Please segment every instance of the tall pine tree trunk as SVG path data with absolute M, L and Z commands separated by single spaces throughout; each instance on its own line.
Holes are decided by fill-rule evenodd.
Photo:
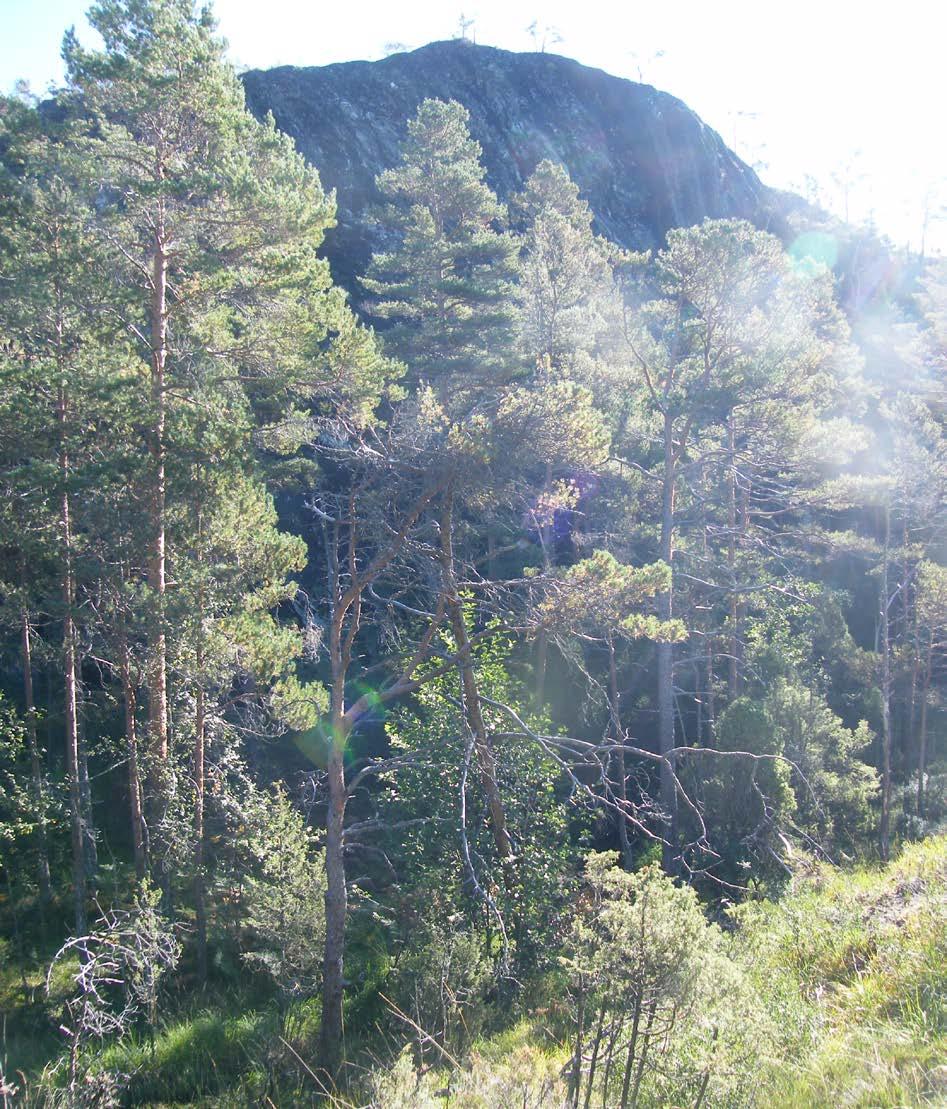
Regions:
M 151 631 L 151 669 L 149 687 L 149 716 L 152 750 L 159 760 L 166 760 L 168 755 L 167 652 L 164 618 L 164 600 L 166 589 L 166 458 L 165 439 L 166 417 L 165 377 L 167 358 L 167 278 L 168 260 L 165 248 L 163 222 L 160 218 L 155 234 L 155 251 L 153 261 L 151 319 L 152 367 L 151 397 L 154 423 L 152 431 L 152 547 L 148 569 L 149 585 L 153 595 L 155 609 Z
M 344 1036 L 343 1011 L 345 936 L 347 912 L 347 884 L 344 853 L 344 828 L 347 793 L 344 772 L 344 753 L 348 732 L 345 719 L 346 642 L 340 583 L 339 556 L 339 524 L 324 527 L 327 560 L 328 594 L 332 602 L 328 642 L 331 677 L 329 715 L 330 730 L 327 769 L 327 799 L 325 852 L 326 888 L 324 897 L 325 915 L 325 941 L 323 967 L 322 1006 L 318 1052 L 320 1067 L 332 1082 L 343 1058 Z
M 611 732 L 613 740 L 617 745 L 616 759 L 618 775 L 618 788 L 621 811 L 619 815 L 618 828 L 620 850 L 623 865 L 628 870 L 632 869 L 633 859 L 628 833 L 627 804 L 627 776 L 620 713 L 620 697 L 614 640 L 610 631 L 607 636 L 607 642 L 609 665 L 609 701 Z
M 327 770 L 328 780 L 328 807 L 326 822 L 325 865 L 326 869 L 325 922 L 326 929 L 319 1051 L 320 1065 L 330 1078 L 334 1078 L 343 1056 L 343 1007 L 345 928 L 347 913 L 347 887 L 344 854 L 344 826 L 347 791 L 344 775 L 344 754 L 347 732 L 344 716 L 344 670 L 340 669 L 342 630 L 334 620 L 330 633 L 330 653 L 335 671 L 331 693 L 330 717 L 331 725 L 330 747 Z
M 881 658 L 882 728 L 882 765 L 881 769 L 882 805 L 879 834 L 881 859 L 887 861 L 890 854 L 891 763 L 891 716 L 890 712 L 891 684 L 888 583 L 889 579 L 890 532 L 890 507 L 886 505 L 884 509 L 884 538 L 880 596 L 879 626 Z
M 541 628 L 538 632 L 536 646 L 536 704 L 537 710 L 541 710 L 545 702 L 545 685 L 548 651 L 548 637 L 545 629 Z M 547 574 L 554 561 L 551 556 L 550 547 L 553 537 L 552 529 L 544 518 L 539 527 L 544 569 Z M 550 463 L 546 467 L 543 493 L 547 495 L 551 488 L 552 473 Z M 548 507 L 544 503 L 542 511 L 548 511 Z
M 715 672 L 712 605 L 709 605 L 704 631 L 705 645 L 703 664 L 702 689 L 701 693 L 706 721 L 706 747 L 712 747 L 714 743 L 715 717 Z M 709 548 L 706 521 L 703 527 L 703 554 L 705 563 L 709 562 Z M 703 731 L 698 728 L 698 742 L 704 743 Z M 698 660 L 698 670 L 701 664 Z
M 910 584 L 910 569 L 908 557 L 909 530 L 906 517 L 902 529 L 902 570 L 901 593 L 903 629 L 903 637 L 906 642 L 910 635 L 910 680 L 909 695 L 904 710 L 904 718 L 905 722 L 902 746 L 902 758 L 905 777 L 909 779 L 911 772 L 911 752 L 910 747 L 915 734 L 915 720 L 918 682 L 921 664 L 918 641 L 918 615 L 916 601 L 912 606 Z
M 82 707 L 82 689 L 78 674 L 81 664 L 77 668 L 77 710 L 80 794 L 82 810 L 82 823 L 85 843 L 84 848 L 86 871 L 89 881 L 94 883 L 98 867 L 97 845 L 91 785 L 89 772 L 85 717 Z
M 198 586 L 197 600 L 196 673 L 193 768 L 194 786 L 194 878 L 195 920 L 197 936 L 197 970 L 199 982 L 203 985 L 207 977 L 207 934 L 204 815 L 205 797 L 205 762 L 206 724 L 204 674 L 205 653 L 204 646 L 204 560 L 203 507 L 199 506 L 197 516 Z M 200 495 L 201 477 L 199 473 L 195 481 Z
M 76 665 L 76 638 L 74 620 L 75 591 L 72 562 L 72 531 L 69 492 L 67 485 L 69 470 L 68 454 L 63 446 L 60 452 L 60 477 L 63 483 L 63 490 L 60 501 L 60 530 L 63 558 L 61 584 L 63 608 L 63 656 L 65 745 L 69 800 L 73 871 L 75 928 L 78 936 L 86 934 L 86 883 L 85 836 L 82 819 L 78 723 L 78 707 Z M 67 414 L 65 389 L 61 388 L 59 405 L 62 439 L 64 443 Z
M 151 397 L 153 425 L 151 431 L 151 548 L 148 561 L 148 582 L 151 593 L 151 608 L 149 634 L 148 717 L 149 723 L 149 775 L 151 784 L 150 843 L 157 880 L 163 892 L 166 911 L 171 907 L 171 874 L 164 825 L 167 815 L 170 791 L 168 690 L 165 598 L 166 592 L 166 397 L 165 382 L 168 350 L 167 309 L 168 258 L 163 203 L 159 201 L 155 228 L 150 315 L 152 354 Z M 156 173 L 159 181 L 164 177 L 160 164 Z
M 120 617 L 120 669 L 123 698 L 126 744 L 128 759 L 128 776 L 130 815 L 136 876 L 140 883 L 146 875 L 147 865 L 145 847 L 136 716 L 137 699 L 135 682 L 132 676 L 131 662 L 124 617 Z
M 746 604 L 742 594 L 736 593 L 736 599 L 733 652 L 736 666 L 735 694 L 739 697 L 743 691 L 744 675 L 744 637 L 743 632 L 746 610 Z M 750 515 L 749 511 L 750 491 L 749 481 L 747 480 L 741 492 L 740 505 L 739 533 L 741 544 L 746 547 Z
M 713 635 L 711 621 L 708 621 L 708 627 L 706 637 L 705 672 L 707 723 L 707 729 L 708 735 L 707 746 L 712 747 L 714 742 L 716 707 L 715 698 L 715 665 Z
M 919 816 L 923 818 L 925 814 L 926 799 L 925 794 L 925 781 L 927 754 L 927 736 L 928 704 L 932 672 L 932 664 L 934 648 L 933 639 L 933 630 L 930 629 L 927 647 L 922 691 L 918 753 L 918 768 L 917 811 Z
M 659 751 L 663 758 L 660 774 L 660 801 L 667 822 L 665 827 L 662 860 L 665 871 L 672 874 L 676 868 L 677 844 L 677 796 L 675 778 L 675 736 L 673 679 L 674 645 L 670 642 L 659 642 L 657 646 L 659 725 Z M 661 528 L 660 558 L 672 568 L 674 521 L 676 468 L 673 446 L 673 418 L 666 413 L 664 423 L 664 467 Z M 669 621 L 674 616 L 673 575 L 669 589 L 659 596 L 659 613 L 662 620 Z
M 204 818 L 205 784 L 205 691 L 199 683 L 195 696 L 194 779 L 194 873 L 195 919 L 197 937 L 197 973 L 199 982 L 202 986 L 207 980 L 207 931 Z
M 492 834 L 507 886 L 512 882 L 513 849 L 506 825 L 505 811 L 498 784 L 496 755 L 485 723 L 475 669 L 461 601 L 458 595 L 454 569 L 453 540 L 453 509 L 452 494 L 448 491 L 444 498 L 440 524 L 442 583 L 451 629 L 461 661 L 459 665 L 466 722 L 472 734 L 480 772 L 481 785 L 490 819 Z
M 728 524 L 727 563 L 730 588 L 729 617 L 730 625 L 728 669 L 728 694 L 731 702 L 737 698 L 739 681 L 738 670 L 738 623 L 739 619 L 738 596 L 736 590 L 736 538 L 737 516 L 737 490 L 735 460 L 735 430 L 732 412 L 727 421 L 729 486 L 728 493 Z
M 74 895 L 74 911 L 76 934 L 81 937 L 86 931 L 86 904 L 87 892 L 84 830 L 82 824 L 82 811 L 79 756 L 76 637 L 74 618 L 75 594 L 72 523 L 69 487 L 71 468 L 69 449 L 69 411 L 64 334 L 63 292 L 57 278 L 55 287 L 56 307 L 57 358 L 59 378 L 57 405 L 59 478 L 61 486 L 59 502 L 59 522 L 61 553 L 61 594 L 63 606 L 63 658 L 65 746 L 69 799 Z
M 26 728 L 31 768 L 31 786 L 32 800 L 36 810 L 37 820 L 35 832 L 37 852 L 37 875 L 41 904 L 47 906 L 52 897 L 47 838 L 45 789 L 40 757 L 37 733 L 37 719 L 33 686 L 30 618 L 25 606 L 21 612 L 21 650 L 26 718 Z

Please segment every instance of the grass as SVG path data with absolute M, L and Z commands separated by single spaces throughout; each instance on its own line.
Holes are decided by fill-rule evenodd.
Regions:
M 738 926 L 730 947 L 731 958 L 743 967 L 753 984 L 758 1013 L 747 1011 L 734 1017 L 763 1030 L 743 1083 L 723 1084 L 723 1099 L 704 1103 L 770 1109 L 899 1109 L 911 1106 L 947 1106 L 947 836 L 909 846 L 890 867 L 868 866 L 845 870 L 813 866 L 780 901 L 747 904 L 733 913 Z M 420 1079 L 406 1054 L 375 1080 L 373 1104 L 388 1109 L 438 1106 L 438 1091 L 450 1090 L 450 1105 L 456 1109 L 498 1109 L 510 1105 L 559 1105 L 563 1091 L 560 1073 L 569 1052 L 550 1008 L 474 1045 L 461 1071 L 439 1066 Z
M 771 1109 L 881 1109 L 947 1105 L 947 835 L 911 845 L 888 868 L 865 866 L 844 871 L 810 864 L 779 902 L 750 903 L 737 909 L 729 956 L 752 981 L 759 1012 L 736 1018 L 766 1029 L 751 1065 L 750 1094 L 725 1103 Z M 87 1058 L 92 1073 L 127 1075 L 123 1104 L 233 1106 L 253 1104 L 291 1105 L 313 1101 L 313 1083 L 284 1039 L 305 1059 L 311 1059 L 319 1021 L 317 1001 L 296 1002 L 281 1016 L 272 997 L 247 984 L 232 984 L 201 995 L 190 994 L 169 1003 L 156 1030 L 135 1029 L 118 1042 L 90 1047 Z M 549 990 L 535 993 L 522 1018 L 474 1043 L 459 1071 L 437 1065 L 419 1081 L 409 1054 L 365 1077 L 361 1098 L 386 1109 L 443 1105 L 443 1091 L 449 1090 L 452 1109 L 557 1105 L 562 1091 L 561 1070 L 570 1050 L 564 1041 L 566 998 L 551 979 Z M 52 1019 L 60 996 L 69 986 L 70 967 L 57 969 L 50 1001 L 44 997 L 45 967 L 51 954 L 41 943 L 28 953 L 0 941 L 0 1011 L 5 1015 L 0 1053 L 7 1074 L 21 1070 L 32 1081 L 64 1047 Z M 372 1012 L 371 998 L 362 989 L 355 1009 Z M 379 1044 L 365 1032 L 366 1062 Z M 353 1018 L 350 1048 L 360 1042 Z
M 279 1014 L 269 1000 L 252 989 L 236 990 L 232 988 L 170 1002 L 167 1016 L 154 1031 L 135 1027 L 122 1040 L 104 1045 L 94 1042 L 85 1051 L 91 1073 L 112 1072 L 131 1077 L 126 1097 L 134 1104 L 196 1103 L 238 1084 L 253 1070 L 279 1026 Z M 59 944 L 40 944 L 26 956 L 14 950 L 9 941 L 0 940 L 0 1062 L 3 1071 L 21 1087 L 33 1088 L 47 1067 L 64 1056 L 64 1038 L 56 1029 L 58 1011 L 71 988 L 76 959 L 58 962 L 50 982 L 50 994 L 46 995 L 46 970 Z M 305 1026 L 300 1015 L 295 1017 L 296 1026 Z
M 277 1023 L 275 1012 L 263 1010 L 252 1010 L 228 1017 L 224 1008 L 199 1010 L 167 1023 L 152 1036 L 146 1032 L 133 1034 L 98 1054 L 95 1067 L 132 1076 L 127 1095 L 132 1104 L 185 1103 L 218 1094 L 236 1083 L 246 1071 L 253 1069 Z
M 62 1050 L 62 1040 L 50 1019 L 50 1004 L 45 993 L 47 967 L 58 947 L 58 943 L 46 942 L 36 933 L 29 951 L 17 950 L 9 940 L 0 939 L 0 1060 L 6 1073 L 11 1074 L 21 1071 L 28 1076 L 36 1074 Z M 70 985 L 68 964 L 60 964 L 54 973 L 51 984 L 53 1001 L 64 994 Z
M 833 1106 L 874 1108 L 947 1105 L 947 839 L 943 835 L 908 847 L 888 868 L 866 867 L 844 872 L 825 867 L 803 880 L 780 903 L 749 907 L 739 914 L 748 951 L 761 960 L 755 970 L 764 996 L 774 994 L 774 983 L 794 983 L 797 1009 L 808 1026 L 808 1052 L 781 1060 L 771 1074 L 772 1090 L 762 1104 L 791 1107 Z

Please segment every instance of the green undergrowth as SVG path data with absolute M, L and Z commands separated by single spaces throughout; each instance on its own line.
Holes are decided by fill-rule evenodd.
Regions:
M 947 1105 L 947 835 L 911 845 L 890 866 L 841 870 L 800 858 L 792 884 L 779 901 L 756 901 L 731 910 L 733 929 L 725 939 L 726 958 L 751 986 L 748 1011 L 735 1015 L 752 1050 L 746 1055 L 747 1074 L 710 1082 L 703 1105 L 859 1109 Z M 170 1003 L 153 1033 L 137 1027 L 118 1042 L 96 1046 L 86 1061 L 91 1075 L 114 1077 L 122 1105 L 276 1106 L 319 1103 L 315 1077 L 310 1071 L 318 1030 L 318 1001 L 296 1001 L 281 1010 L 273 996 L 232 984 Z M 378 1036 L 377 1014 L 359 990 L 349 1009 L 350 1056 L 357 1058 L 348 1093 L 330 1102 L 340 1107 L 372 1105 L 376 1109 L 502 1109 L 514 1105 L 534 1109 L 562 1106 L 566 1100 L 569 1001 L 562 981 L 550 979 L 533 989 L 504 1029 L 474 1039 L 461 1056 L 428 1054 L 420 1072 L 410 1029 L 402 1037 Z M 50 1015 L 68 983 L 69 967 L 58 969 L 51 1000 L 43 997 L 45 951 L 36 950 L 29 959 L 14 959 L 8 945 L 0 953 L 0 1005 L 6 1018 L 3 1056 L 6 1074 L 21 1087 L 21 1105 L 54 1105 L 64 1070 L 52 1076 L 48 1064 L 64 1052 Z M 652 1092 L 640 1107 L 666 1104 Z M 495 1029 L 502 1024 L 500 1012 L 487 1025 Z M 370 977 L 380 996 L 385 984 Z M 371 1027 L 358 1027 L 368 1013 Z
M 29 935 L 29 943 L 22 934 L 14 940 L 0 938 L 0 1064 L 6 1074 L 20 1070 L 28 1075 L 37 1074 L 62 1048 L 62 1039 L 50 1019 L 46 987 L 48 966 L 59 945 L 36 928 Z M 53 997 L 61 996 L 68 986 L 69 969 L 61 963 L 54 970 L 50 984 Z
M 267 1043 L 276 1029 L 276 1015 L 265 1010 L 251 1010 L 228 1016 L 225 1010 L 208 1008 L 195 1011 L 165 1025 L 152 1037 L 146 1033 L 133 1035 L 101 1052 L 97 1065 L 103 1070 L 131 1076 L 127 1089 L 128 1100 L 133 1104 L 186 1103 L 197 1097 L 208 1097 L 223 1092 L 259 1063 Z
M 741 907 L 735 915 L 740 924 L 736 948 L 753 966 L 762 1002 L 782 1014 L 787 1043 L 765 1070 L 765 1105 L 878 1107 L 947 1104 L 947 837 L 941 836 L 910 846 L 889 867 L 842 870 L 823 866 L 794 881 L 794 888 L 777 903 L 765 902 Z
M 891 866 L 841 870 L 800 860 L 796 879 L 780 900 L 745 904 L 732 912 L 735 929 L 729 941 L 729 956 L 753 984 L 757 1009 L 738 1016 L 748 1026 L 762 1028 L 744 1080 L 709 1085 L 704 1105 L 805 1109 L 820 1107 L 864 1109 L 947 1105 L 947 836 L 909 846 Z M 549 1010 L 540 1010 L 510 1030 L 475 1045 L 460 1068 L 444 1063 L 419 1075 L 408 1049 L 364 1091 L 378 1109 L 429 1109 L 449 1103 L 453 1109 L 500 1109 L 505 1106 L 560 1106 L 566 1104 L 565 1070 L 570 1050 Z M 659 1099 L 641 1102 L 656 1109 L 668 1103 Z

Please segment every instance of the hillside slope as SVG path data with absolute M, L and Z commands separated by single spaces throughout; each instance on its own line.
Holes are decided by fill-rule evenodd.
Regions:
M 598 232 L 625 246 L 640 249 L 658 246 L 670 227 L 690 225 L 707 217 L 740 217 L 782 233 L 785 199 L 762 184 L 756 174 L 727 148 L 720 137 L 680 100 L 649 86 L 621 79 L 563 57 L 542 53 L 517 53 L 450 40 L 374 62 L 359 61 L 314 68 L 285 67 L 243 74 L 249 108 L 260 117 L 271 111 L 279 128 L 291 136 L 304 156 L 320 170 L 324 183 L 338 191 L 339 226 L 327 240 L 327 253 L 339 280 L 348 285 L 366 266 L 371 250 L 365 222 L 366 209 L 376 198 L 374 176 L 395 163 L 407 120 L 424 98 L 457 99 L 470 110 L 472 135 L 481 143 L 489 183 L 504 200 L 520 188 L 539 160 L 548 157 L 565 165 L 595 212 Z

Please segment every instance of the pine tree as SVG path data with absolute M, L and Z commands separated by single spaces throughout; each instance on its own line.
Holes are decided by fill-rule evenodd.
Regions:
M 659 614 L 666 621 L 678 615 L 679 520 L 685 506 L 697 506 L 702 472 L 722 459 L 734 461 L 722 468 L 732 494 L 736 444 L 732 434 L 741 412 L 772 416 L 782 404 L 804 405 L 817 389 L 838 389 L 849 363 L 827 283 L 794 271 L 778 240 L 741 221 L 707 221 L 698 227 L 670 232 L 666 249 L 657 254 L 654 267 L 629 283 L 624 328 L 629 369 L 639 384 L 630 401 L 640 409 L 625 430 L 654 446 L 647 473 L 660 500 L 658 548 L 659 559 L 672 567 L 671 587 L 663 596 Z M 663 756 L 660 800 L 670 825 L 663 858 L 668 869 L 675 867 L 675 835 L 677 802 L 674 643 L 665 641 L 657 645 L 659 748 Z M 726 535 L 735 535 L 736 507 L 732 500 Z
M 317 251 L 334 215 L 334 202 L 273 122 L 259 123 L 246 111 L 241 84 L 227 64 L 208 9 L 197 15 L 190 0 L 105 0 L 92 8 L 89 20 L 104 42 L 103 51 L 86 51 L 71 33 L 65 41 L 69 100 L 89 124 L 82 148 L 99 166 L 95 228 L 111 260 L 114 288 L 110 309 L 134 340 L 140 362 L 142 435 L 149 451 L 141 486 L 148 524 L 147 664 L 148 734 L 154 824 L 160 829 L 173 791 L 168 576 L 176 560 L 175 505 L 187 496 L 190 456 L 201 427 L 193 412 L 209 398 L 235 430 L 258 424 L 266 447 L 285 455 L 312 434 L 312 406 L 332 398 L 341 414 L 362 420 L 387 372 L 369 333 L 358 327 Z M 154 859 L 168 889 L 166 834 Z M 221 450 L 243 452 L 232 435 Z
M 459 103 L 425 99 L 409 124 L 400 164 L 378 176 L 377 187 L 387 204 L 380 219 L 398 238 L 393 249 L 374 255 L 363 284 L 372 295 L 370 309 L 374 317 L 393 321 L 385 336 L 388 350 L 408 363 L 412 379 L 453 386 L 507 378 L 516 367 L 512 352 L 512 293 L 516 270 L 516 243 L 505 231 L 506 210 L 486 183 L 479 144 L 468 134 L 469 112 Z
M 297 587 L 289 575 L 304 568 L 307 553 L 302 539 L 279 531 L 271 499 L 256 476 L 239 472 L 241 461 L 249 470 L 253 461 L 234 452 L 221 459 L 210 447 L 216 437 L 209 428 L 201 437 L 202 456 L 194 459 L 185 516 L 187 539 L 180 542 L 176 576 L 174 669 L 180 677 L 184 702 L 190 715 L 192 804 L 193 879 L 198 973 L 203 980 L 207 972 L 207 864 L 205 836 L 205 807 L 208 777 L 207 754 L 214 740 L 233 730 L 233 717 L 243 702 L 265 703 L 284 688 L 300 649 L 300 635 L 296 626 L 281 627 L 272 616 L 275 606 L 294 595 Z M 218 775 L 210 774 L 219 795 L 226 787 Z
M 521 277 L 516 291 L 517 319 L 520 341 L 531 364 L 545 365 L 559 373 L 589 377 L 596 362 L 612 346 L 620 316 L 620 300 L 612 268 L 622 259 L 622 252 L 593 233 L 591 211 L 564 167 L 548 160 L 539 163 L 513 207 L 526 224 L 522 237 Z
M 592 214 L 564 167 L 547 160 L 539 163 L 512 207 L 526 225 L 521 237 L 520 279 L 515 296 L 518 342 L 529 366 L 535 367 L 534 385 L 545 379 L 540 389 L 562 389 L 562 378 L 585 383 L 596 382 L 603 375 L 608 354 L 620 329 L 620 299 L 613 269 L 622 253 L 592 233 Z M 538 631 L 536 647 L 536 704 L 544 702 L 548 647 L 546 629 Z M 554 510 L 545 512 L 539 531 L 544 563 L 547 570 L 556 564 L 556 552 L 552 532 Z M 552 468 L 548 457 L 540 500 L 550 505 L 555 498 Z
M 43 611 L 60 624 L 65 754 L 69 792 L 76 926 L 84 928 L 90 827 L 88 810 L 82 800 L 79 714 L 81 677 L 79 603 L 84 581 L 84 522 L 94 499 L 103 496 L 116 476 L 108 461 L 128 435 L 122 396 L 128 355 L 109 315 L 103 311 L 105 259 L 90 229 L 84 187 L 91 174 L 90 163 L 76 147 L 73 123 L 46 118 L 26 104 L 8 100 L 3 106 L 3 205 L 6 217 L 0 264 L 0 319 L 6 339 L 0 368 L 4 387 L 0 396 L 0 464 L 9 501 L 3 516 L 4 544 L 21 566 L 20 608 L 23 621 L 23 660 L 30 739 L 35 748 L 35 709 L 32 705 L 30 633 L 31 612 Z M 27 561 L 35 572 L 29 589 Z M 43 582 L 47 567 L 52 581 Z

